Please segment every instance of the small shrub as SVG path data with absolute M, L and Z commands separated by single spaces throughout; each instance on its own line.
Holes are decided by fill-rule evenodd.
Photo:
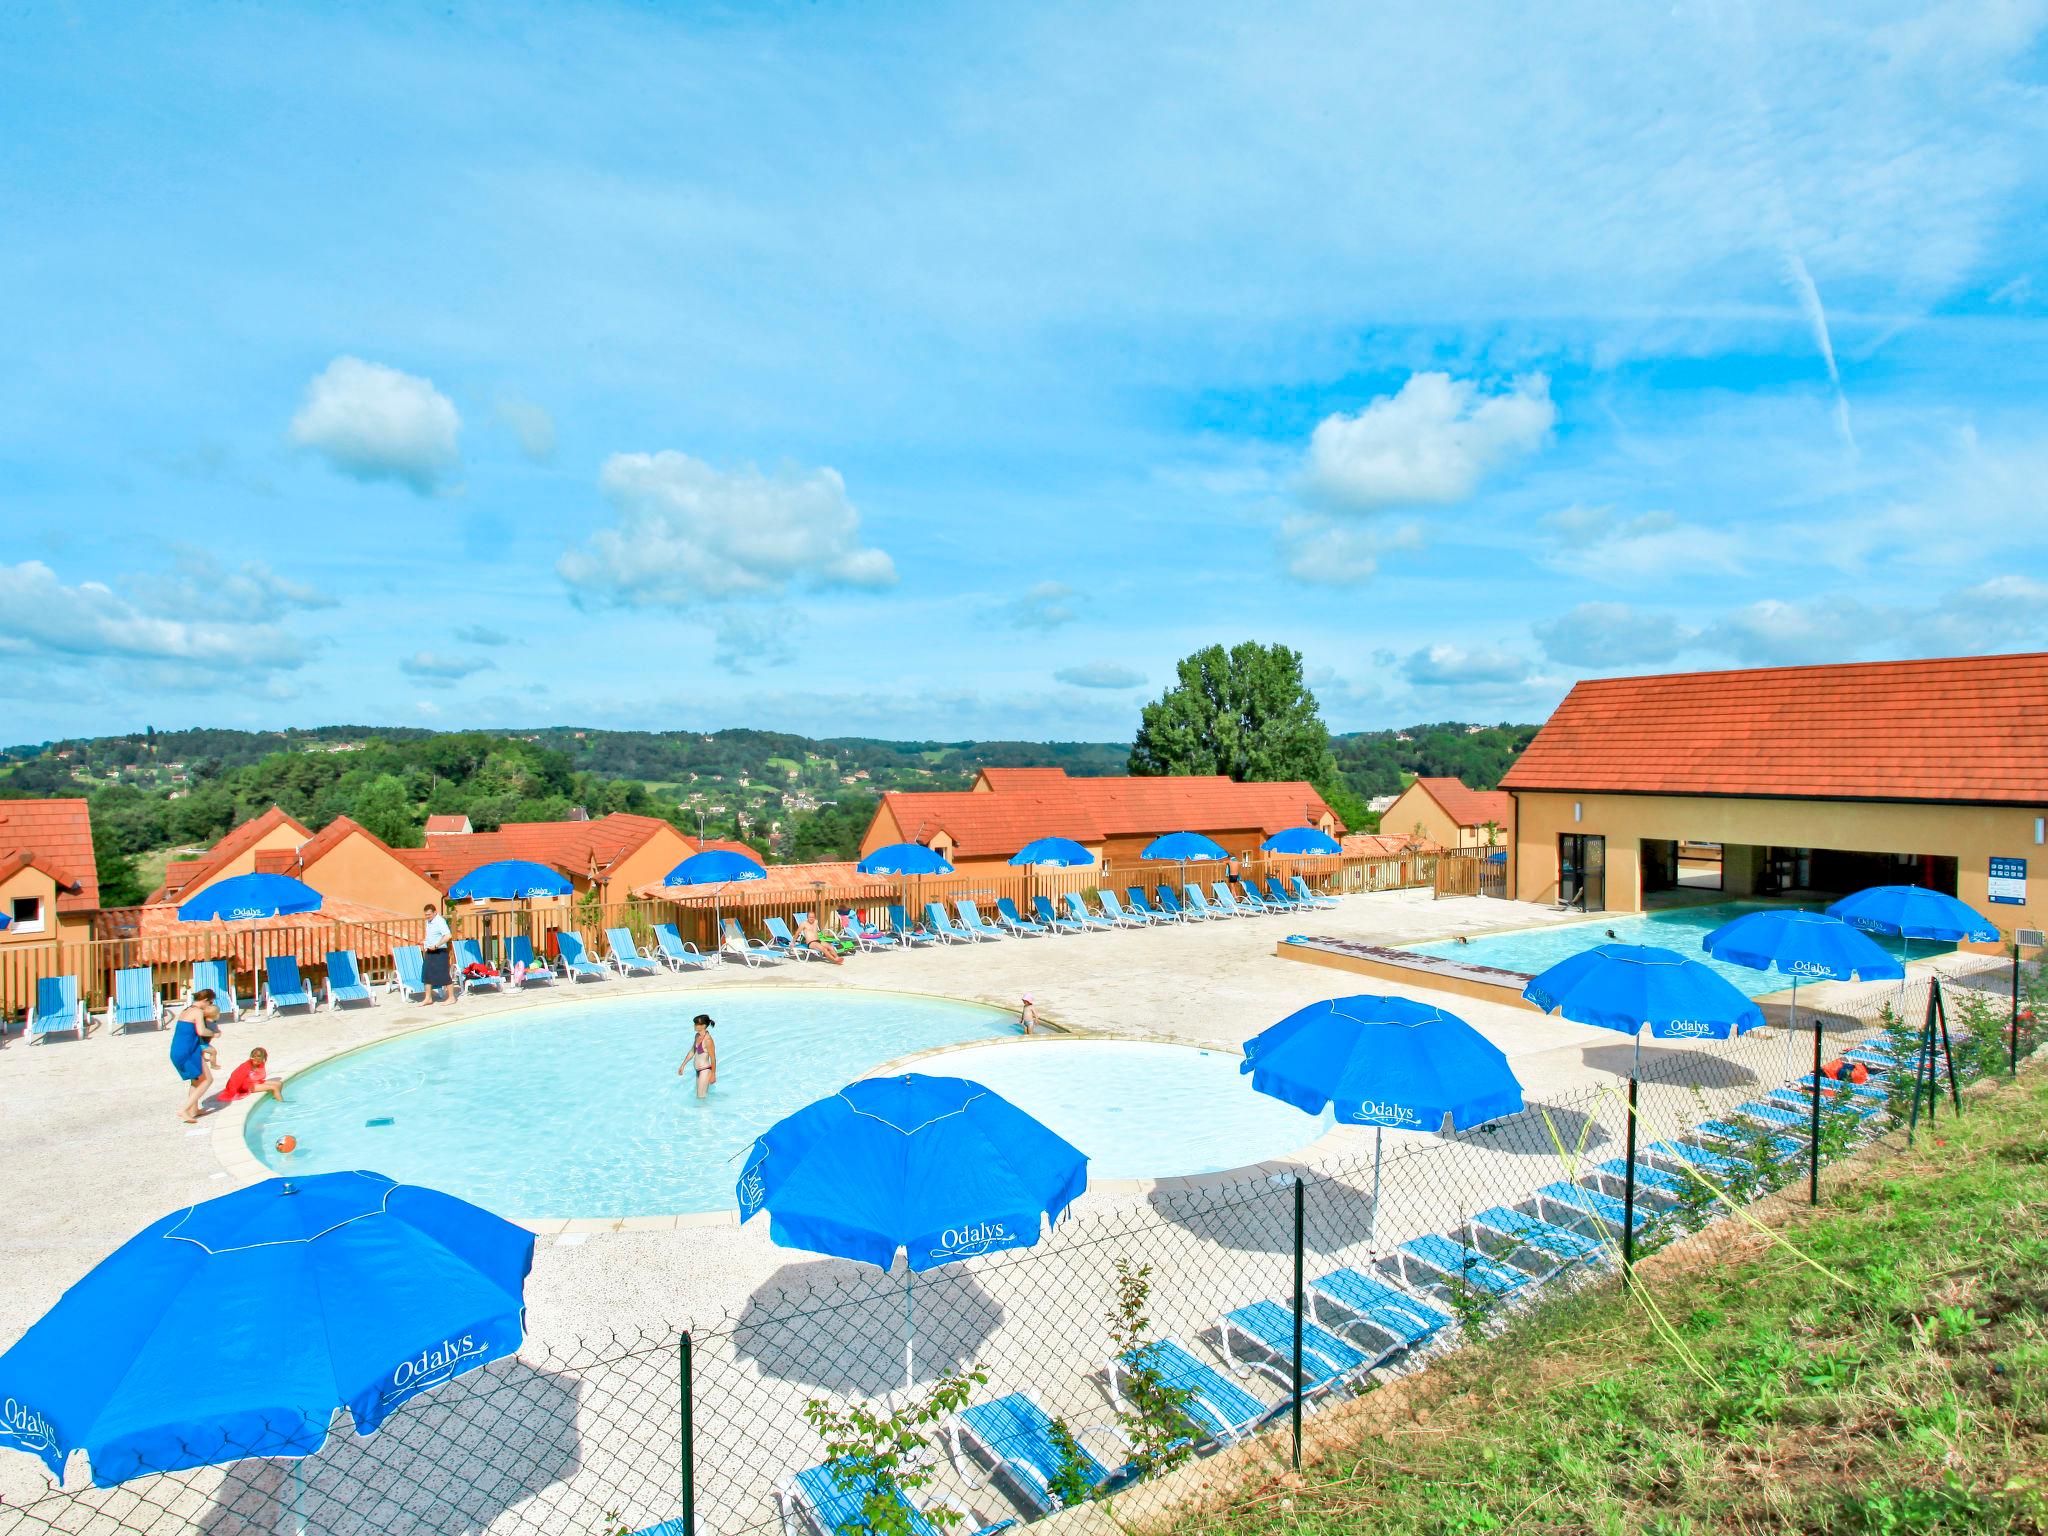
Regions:
M 837 1410 L 826 1399 L 810 1399 L 803 1415 L 824 1442 L 828 1460 L 841 1489 L 861 1494 L 860 1536 L 910 1536 L 915 1526 L 912 1495 L 934 1477 L 939 1458 L 930 1454 L 934 1427 L 964 1407 L 975 1388 L 986 1383 L 986 1373 L 976 1369 L 942 1375 L 925 1398 L 882 1415 L 862 1402 Z M 959 1512 L 934 1503 L 922 1512 L 925 1520 L 942 1529 L 962 1520 Z
M 1118 1258 L 1116 1297 L 1107 1316 L 1114 1359 L 1122 1363 L 1122 1387 L 1118 1423 L 1131 1448 L 1131 1470 L 1140 1478 L 1177 1467 L 1193 1454 L 1194 1444 L 1185 1409 L 1191 1393 L 1168 1383 L 1147 1358 L 1146 1349 L 1152 1342 L 1149 1309 L 1151 1266 L 1134 1266 Z

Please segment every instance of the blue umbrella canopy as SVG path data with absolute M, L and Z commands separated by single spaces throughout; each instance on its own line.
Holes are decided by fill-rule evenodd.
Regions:
M 1701 947 L 1716 959 L 1765 972 L 1773 969 L 1801 981 L 1898 979 L 1903 973 L 1902 965 L 1859 930 L 1836 917 L 1805 910 L 1775 909 L 1748 913 L 1706 934 Z
M 1144 860 L 1165 861 L 1212 860 L 1227 857 L 1226 849 L 1206 836 L 1191 832 L 1178 832 L 1159 837 L 1145 847 L 1140 856 Z
M 1028 843 L 1009 859 L 1009 864 L 1017 866 L 1038 865 L 1051 865 L 1061 867 L 1082 867 L 1094 864 L 1096 858 L 1086 847 L 1073 840 L 1063 837 L 1052 836 L 1040 838 Z
M 1922 887 L 1907 885 L 1868 887 L 1828 906 L 1828 914 L 1864 930 L 1889 935 L 1946 942 L 1997 942 L 1998 929 L 1973 908 L 1954 897 Z
M 223 880 L 208 887 L 178 907 L 178 919 L 182 922 L 259 919 L 318 912 L 322 905 L 322 893 L 296 879 L 271 873 L 251 873 Z
M 1016 1106 L 980 1084 L 961 1079 L 910 1074 L 857 1082 L 784 1118 L 753 1143 L 735 1189 L 742 1222 L 766 1209 L 774 1243 L 890 1268 L 899 1250 L 907 1252 L 909 1270 L 920 1271 L 979 1254 L 1036 1244 L 1044 1221 L 1055 1220 L 1086 1187 L 1087 1156 Z
M 0 1359 L 0 1444 L 37 1456 L 59 1480 L 70 1452 L 88 1453 L 95 1485 L 109 1487 L 136 1476 L 269 1456 L 303 1457 L 321 1449 L 336 1408 L 347 1408 L 359 1434 L 370 1435 L 408 1398 L 518 1349 L 523 1336 L 523 1290 L 535 1241 L 533 1234 L 456 1197 L 366 1172 L 334 1172 L 297 1180 L 273 1179 L 172 1214 L 142 1230 L 87 1274 Z M 194 1326 L 204 1319 L 205 1348 L 196 1356 Z
M 1655 1038 L 1725 1039 L 1764 1025 L 1764 1016 L 1756 1004 L 1708 966 L 1663 947 L 1608 943 L 1583 951 L 1548 968 L 1525 985 L 1524 996 L 1545 1012 L 1556 1012 L 1573 1021 L 1636 1036 L 1646 1029 Z
M 1338 842 L 1316 827 L 1303 825 L 1282 830 L 1265 839 L 1260 845 L 1263 851 L 1287 855 L 1333 855 L 1342 852 Z
M 879 848 L 859 861 L 856 867 L 860 873 L 881 876 L 914 876 L 950 874 L 954 868 L 943 855 L 924 845 L 912 842 L 901 842 Z
M 750 857 L 730 850 L 713 849 L 702 851 L 681 862 L 664 877 L 663 885 L 672 886 L 711 885 L 764 879 L 766 872 L 762 865 Z
M 478 866 L 451 886 L 448 894 L 452 900 L 514 900 L 566 895 L 573 888 L 568 878 L 549 866 L 529 860 L 501 860 Z
M 1290 1015 L 1247 1042 L 1240 1072 L 1251 1074 L 1253 1088 L 1314 1115 L 1330 1104 L 1340 1123 L 1435 1131 L 1447 1120 L 1460 1131 L 1523 1109 L 1522 1090 L 1503 1053 L 1463 1019 L 1433 1006 L 1396 997 L 1363 995 L 1320 1001 Z

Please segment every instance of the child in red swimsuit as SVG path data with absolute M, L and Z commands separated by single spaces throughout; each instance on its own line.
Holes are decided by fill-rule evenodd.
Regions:
M 259 1047 L 252 1050 L 248 1059 L 231 1072 L 218 1097 L 220 1103 L 229 1103 L 255 1094 L 268 1093 L 278 1102 L 282 1102 L 282 1083 L 267 1080 L 267 1050 Z

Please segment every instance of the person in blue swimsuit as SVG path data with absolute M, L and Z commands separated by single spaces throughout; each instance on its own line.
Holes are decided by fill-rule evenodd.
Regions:
M 197 1123 L 201 1103 L 212 1085 L 211 1060 L 212 1044 L 219 1032 L 216 1026 L 219 1014 L 212 989 L 200 989 L 176 1017 L 170 1044 L 170 1060 L 179 1077 L 187 1086 L 187 1099 L 180 1117 L 188 1124 Z

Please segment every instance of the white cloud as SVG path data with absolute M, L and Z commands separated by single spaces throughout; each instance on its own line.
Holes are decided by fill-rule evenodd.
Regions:
M 1146 680 L 1144 674 L 1125 666 L 1110 662 L 1097 662 L 1059 668 L 1052 673 L 1055 680 L 1070 686 L 1090 689 L 1119 690 L 1141 687 Z
M 1762 599 L 1726 614 L 1702 633 L 1702 643 L 1749 665 L 1794 665 L 1839 661 L 1863 654 L 1892 631 L 1894 618 L 1848 595 L 1834 595 L 1802 602 Z
M 749 675 L 762 669 L 786 665 L 797 659 L 799 639 L 806 627 L 800 615 L 789 608 L 765 609 L 727 609 L 720 613 L 714 626 L 713 662 L 736 675 Z
M 551 414 L 540 405 L 517 397 L 507 396 L 497 400 L 496 410 L 499 417 L 513 432 L 525 457 L 535 464 L 546 464 L 552 460 L 556 447 L 556 428 Z
M 1482 397 L 1476 384 L 1440 372 L 1413 373 L 1397 394 L 1379 397 L 1358 413 L 1327 416 L 1313 432 L 1301 484 L 1309 498 L 1338 510 L 1367 513 L 1401 505 L 1448 505 L 1467 500 L 1489 472 L 1542 446 L 1557 415 L 1542 374 L 1517 380 L 1507 393 Z
M 182 547 L 176 551 L 176 568 L 165 575 L 144 578 L 135 583 L 136 596 L 153 610 L 176 617 L 191 613 L 232 614 L 237 620 L 271 622 L 294 610 L 331 608 L 339 602 L 337 597 L 316 587 L 279 576 L 261 561 L 246 561 L 231 570 L 210 552 Z
M 398 669 L 406 675 L 429 685 L 448 685 L 494 667 L 494 663 L 484 658 L 460 657 L 422 650 L 400 660 Z
M 335 470 L 364 481 L 393 480 L 426 495 L 436 489 L 458 468 L 460 417 L 453 403 L 427 379 L 350 356 L 340 356 L 310 382 L 303 405 L 291 423 L 292 440 L 322 456 Z
M 453 633 L 455 639 L 464 643 L 491 647 L 502 646 L 510 643 L 510 637 L 497 629 L 482 624 L 473 624 L 458 627 Z
M 1423 541 L 1420 524 L 1408 521 L 1391 527 L 1370 529 L 1340 526 L 1321 516 L 1300 516 L 1284 519 L 1278 542 L 1287 573 L 1298 581 L 1319 585 L 1351 585 L 1369 580 L 1377 571 L 1381 554 L 1418 548 Z
M 1564 614 L 1533 626 L 1533 632 L 1549 658 L 1563 664 L 1597 670 L 1669 663 L 1698 637 L 1670 614 L 1643 611 L 1621 603 L 1589 602 L 1577 605 Z
M 1040 581 L 1019 597 L 1003 605 L 999 611 L 1012 627 L 1049 632 L 1078 618 L 1075 590 L 1068 585 L 1055 581 Z
M 1403 669 L 1408 680 L 1417 686 L 1430 687 L 1518 683 L 1528 678 L 1532 669 L 1528 660 L 1504 649 L 1481 647 L 1471 649 L 1449 644 L 1438 644 L 1416 650 L 1405 659 Z
M 875 590 L 894 586 L 897 574 L 887 552 L 860 544 L 860 520 L 835 469 L 785 469 L 767 476 L 751 466 L 727 473 L 672 449 L 656 453 L 614 454 L 600 471 L 600 489 L 618 513 L 618 521 L 560 558 L 556 568 L 580 604 L 685 608 L 737 596 L 782 594 L 795 584 Z
M 1669 511 L 1653 511 L 1629 518 L 1617 517 L 1611 508 L 1574 506 L 1544 518 L 1544 526 L 1556 537 L 1557 545 L 1545 558 L 1546 564 L 1571 574 L 1612 585 L 1633 585 L 1681 574 L 1740 574 L 1744 568 L 1738 552 L 1743 539 L 1737 534 L 1682 521 Z
M 226 617 L 195 619 L 148 611 L 98 581 L 65 586 L 50 567 L 37 560 L 0 568 L 0 647 L 18 654 L 85 660 L 111 658 L 174 666 L 182 677 L 194 669 L 217 674 L 241 672 L 252 674 L 299 667 L 305 657 L 297 638 L 271 623 L 245 621 L 225 608 Z

